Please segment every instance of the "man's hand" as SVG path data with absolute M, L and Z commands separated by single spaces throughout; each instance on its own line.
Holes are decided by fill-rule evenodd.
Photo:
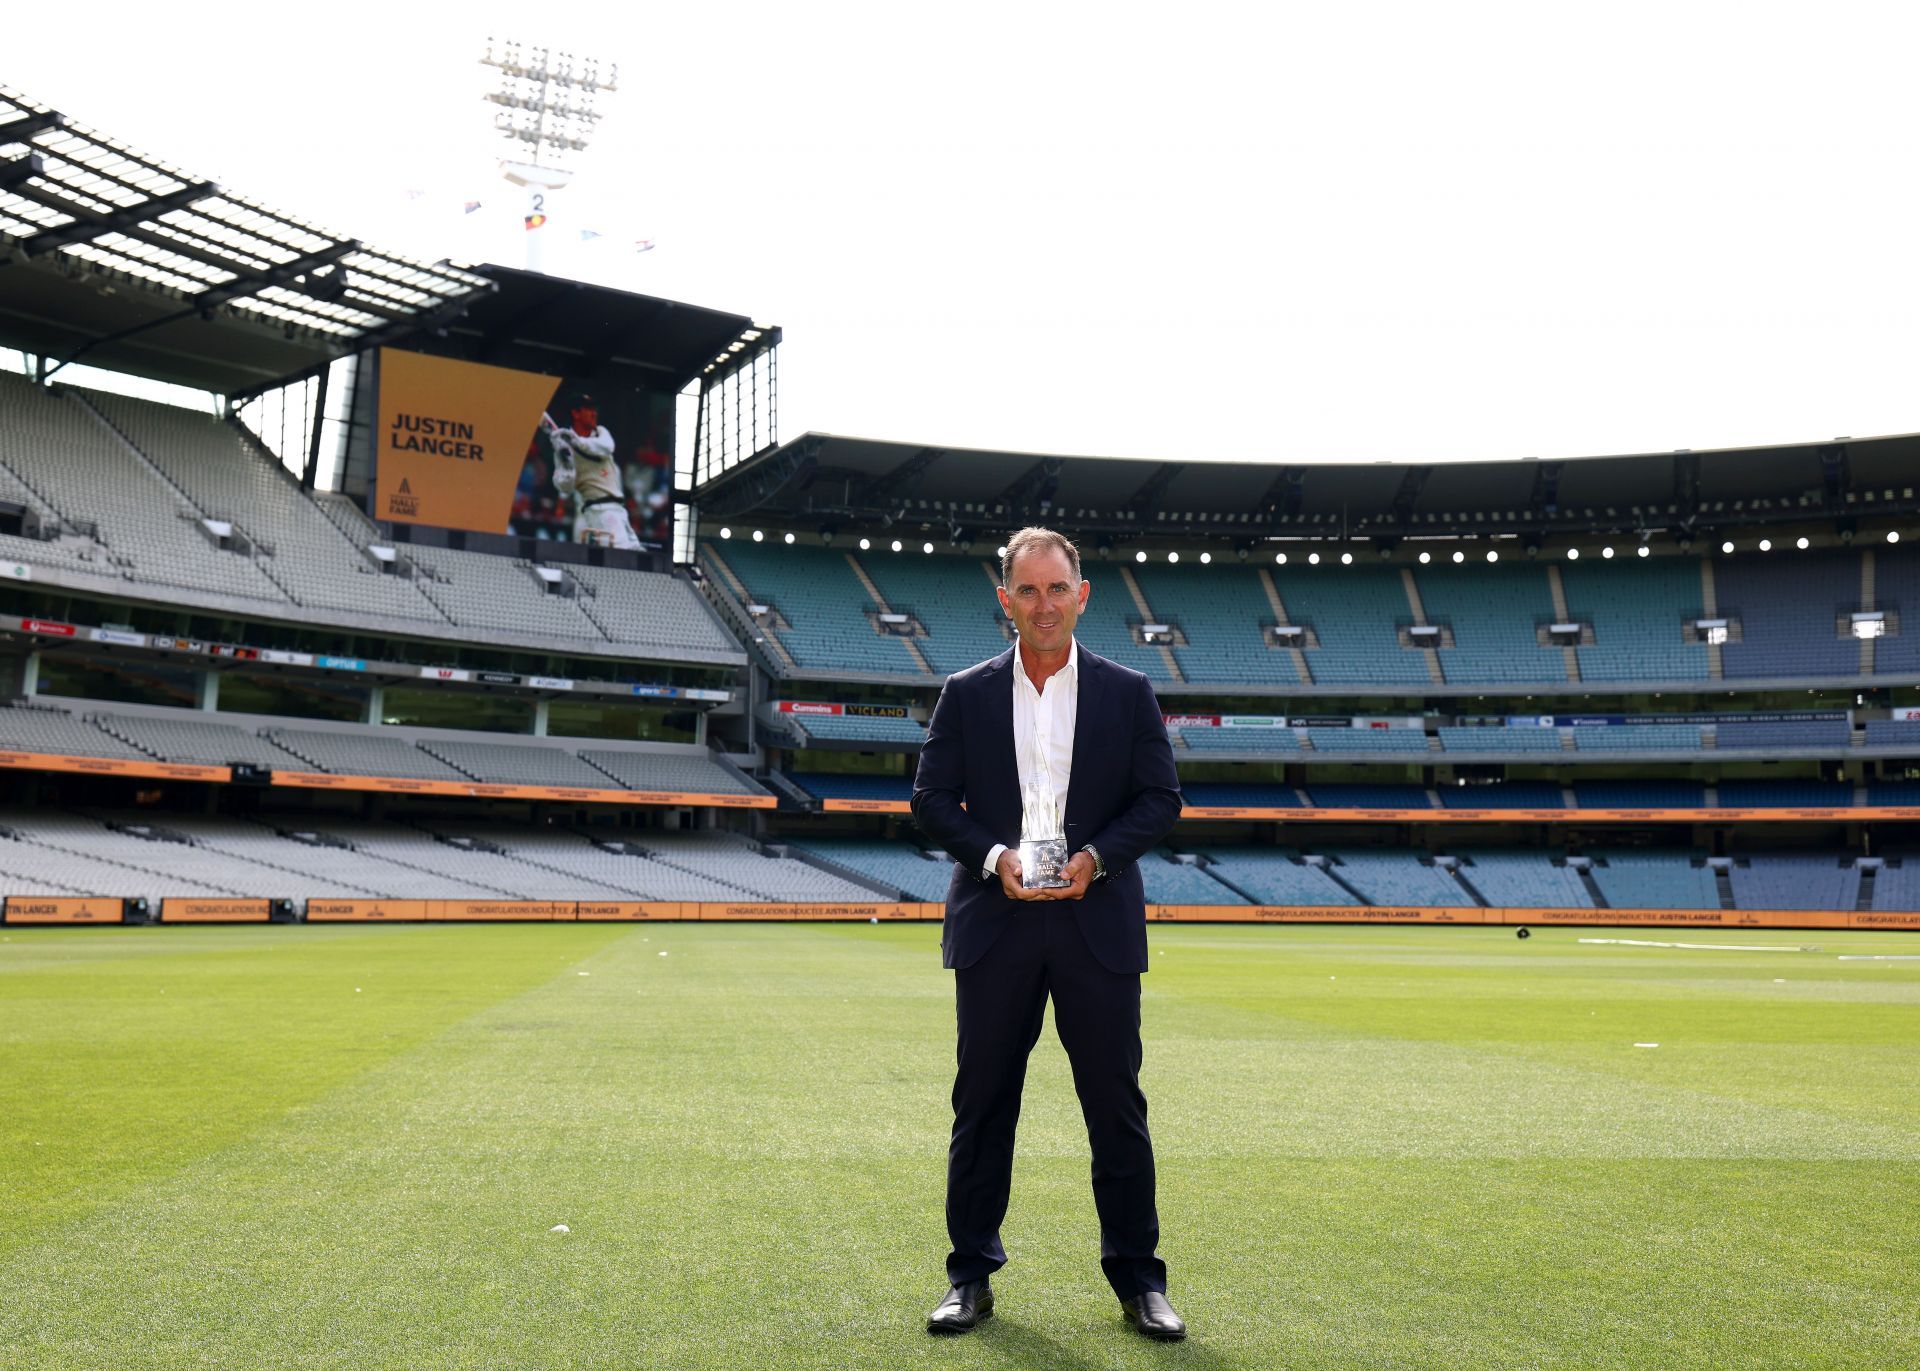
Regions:
M 1027 901 L 1051 898 L 1054 892 L 1042 889 L 1027 889 L 1022 886 L 1023 871 L 1017 849 L 1010 847 L 1000 855 L 996 869 L 1001 881 L 1003 892 L 1009 899 Z
M 1037 892 L 1044 898 L 1062 900 L 1078 900 L 1084 896 L 1094 875 L 1094 865 L 1092 856 L 1083 851 L 1074 853 L 1060 874 L 1071 883 L 1067 886 Z

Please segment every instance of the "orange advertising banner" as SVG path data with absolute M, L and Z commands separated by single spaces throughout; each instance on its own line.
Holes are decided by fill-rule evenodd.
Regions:
M 821 812 L 877 813 L 890 814 L 911 814 L 911 807 L 909 801 L 897 800 L 827 798 L 821 801 Z
M 1546 925 L 1817 929 L 1920 929 L 1920 913 L 1778 910 L 1678 910 L 1543 908 L 1463 908 L 1441 907 L 1391 908 L 1349 907 L 1191 906 L 1149 905 L 1149 921 L 1231 923 L 1337 923 Z
M 1636 823 L 1805 822 L 1829 822 L 1875 820 L 1909 821 L 1920 819 L 1920 807 L 1887 805 L 1826 808 L 1765 807 L 1736 809 L 1720 808 L 1623 809 L 1573 808 L 1549 809 L 1363 808 L 1187 806 L 1179 816 L 1184 820 L 1228 819 L 1289 822 L 1541 823 Z M 832 807 L 835 802 L 823 802 L 823 809 Z
M 774 904 L 689 903 L 682 907 L 689 912 L 681 917 L 710 921 L 915 921 L 940 920 L 945 914 L 941 903 L 907 903 L 841 904 L 820 903 Z
M 0 920 L 9 925 L 48 925 L 121 924 L 123 920 L 123 901 L 119 898 L 36 896 L 12 896 L 6 898 Z
M 690 792 L 660 792 L 442 780 L 294 772 L 274 772 L 272 785 L 293 788 L 485 798 L 540 800 L 573 803 L 742 808 L 775 808 L 778 800 L 771 795 L 713 794 Z
M 686 906 L 678 902 L 641 902 L 623 901 L 602 903 L 582 902 L 576 905 L 575 917 L 578 921 L 593 922 L 643 921 L 674 921 L 690 917 L 683 912 Z
M 444 900 L 423 902 L 428 906 L 427 918 L 431 921 L 463 922 L 472 921 L 573 921 L 576 907 L 570 902 L 491 901 Z
M 201 781 L 229 782 L 232 775 L 230 767 L 170 763 L 147 759 L 72 756 L 7 750 L 0 752 L 0 768 L 27 769 L 42 771 Z
M 270 917 L 270 901 L 266 899 L 215 899 L 168 897 L 161 900 L 161 923 L 267 923 Z
M 424 921 L 429 919 L 429 900 L 414 900 L 313 899 L 308 901 L 306 916 L 308 922 L 369 922 Z
M 515 487 L 543 416 L 562 380 L 558 377 L 382 347 L 379 356 L 379 397 L 375 444 L 375 519 L 497 533 L 507 532 Z

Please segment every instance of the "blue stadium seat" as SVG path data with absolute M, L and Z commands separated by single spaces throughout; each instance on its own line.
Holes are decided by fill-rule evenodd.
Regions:
M 1703 615 L 1703 592 L 1699 559 L 1691 557 L 1660 557 L 1612 562 L 1586 560 L 1561 566 L 1562 583 L 1572 621 L 1592 624 L 1595 643 L 1576 648 L 1581 680 L 1598 682 L 1706 680 L 1710 674 L 1707 646 L 1687 640 L 1682 625 Z
M 1850 858 L 1804 854 L 1777 854 L 1735 858 L 1729 875 L 1738 909 L 1820 910 L 1851 911 L 1857 907 L 1861 872 Z
M 1138 565 L 1133 572 L 1157 618 L 1180 625 L 1188 644 L 1173 651 L 1187 680 L 1197 683 L 1251 683 L 1296 684 L 1299 679 L 1290 653 L 1269 646 L 1263 629 L 1277 618 L 1253 569 L 1231 565 L 1171 565 L 1161 562 Z
M 1851 727 L 1846 720 L 1824 721 L 1732 722 L 1716 725 L 1717 749 L 1722 750 L 1824 750 L 1845 749 L 1851 740 Z
M 1508 781 L 1474 785 L 1439 786 L 1434 789 L 1443 807 L 1466 809 L 1559 809 L 1565 805 L 1562 789 L 1557 783 Z
M 1464 565 L 1424 567 L 1414 573 L 1428 621 L 1450 626 L 1454 645 L 1438 652 L 1447 681 L 1457 683 L 1518 684 L 1566 680 L 1562 650 L 1539 642 L 1538 626 L 1555 618 L 1550 587 L 1544 569 L 1536 565 Z
M 1593 849 L 1588 854 L 1593 860 L 1591 875 L 1612 909 L 1687 909 L 1710 910 L 1720 908 L 1718 885 L 1713 872 L 1706 865 L 1706 852 L 1690 849 Z
M 1190 806 L 1264 808 L 1303 807 L 1293 787 L 1275 783 L 1233 783 L 1182 780 L 1182 792 L 1185 803 Z
M 1573 787 L 1578 807 L 1614 809 L 1669 809 L 1702 807 L 1705 803 L 1705 788 L 1701 783 L 1678 780 L 1593 780 L 1575 782 Z
M 1853 803 L 1853 788 L 1850 784 L 1815 781 L 1770 781 L 1722 780 L 1716 788 L 1720 806 L 1726 808 L 1751 808 L 1774 807 L 1801 808 L 1846 807 Z
M 1311 782 L 1305 787 L 1317 808 L 1365 808 L 1420 809 L 1433 807 L 1426 789 L 1416 785 L 1394 784 Z
M 1295 564 L 1272 571 L 1293 622 L 1314 627 L 1320 646 L 1306 653 L 1316 684 L 1425 685 L 1430 681 L 1425 652 L 1400 646 L 1397 627 L 1412 622 L 1411 609 L 1398 570 L 1378 567 L 1302 566 Z
M 1480 893 L 1490 908 L 1592 908 L 1593 900 L 1576 871 L 1555 860 L 1555 853 L 1523 849 L 1470 849 L 1456 853 L 1463 860 L 1462 875 Z
M 1725 643 L 1722 650 L 1725 677 L 1730 680 L 1770 677 L 1849 677 L 1859 674 L 1858 641 L 1838 634 L 1835 619 L 1860 607 L 1861 565 L 1857 551 L 1809 554 L 1741 554 L 1716 563 L 1717 600 L 1722 615 L 1742 622 L 1742 641 Z

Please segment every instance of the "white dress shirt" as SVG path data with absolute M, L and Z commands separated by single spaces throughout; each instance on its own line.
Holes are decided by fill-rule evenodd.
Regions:
M 1014 744 L 1022 795 L 1026 795 L 1040 758 L 1044 756 L 1056 801 L 1063 810 L 1069 786 L 1077 716 L 1078 686 L 1078 639 L 1071 640 L 1067 664 L 1047 679 L 1044 690 L 1036 688 L 1025 670 L 1019 646 L 1014 647 L 1012 676 Z M 988 852 L 982 875 L 995 876 L 999 859 L 1008 846 L 996 843 Z

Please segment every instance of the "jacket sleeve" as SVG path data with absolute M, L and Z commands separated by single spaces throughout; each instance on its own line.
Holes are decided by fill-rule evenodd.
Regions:
M 962 693 L 950 679 L 936 702 L 919 759 L 911 802 L 912 813 L 918 827 L 977 878 L 996 839 L 961 804 L 965 797 L 966 747 Z
M 1088 841 L 1096 848 L 1110 876 L 1141 858 L 1170 832 L 1184 804 L 1163 716 L 1150 682 L 1141 676 L 1133 709 L 1128 790 L 1132 797 L 1130 804 Z

